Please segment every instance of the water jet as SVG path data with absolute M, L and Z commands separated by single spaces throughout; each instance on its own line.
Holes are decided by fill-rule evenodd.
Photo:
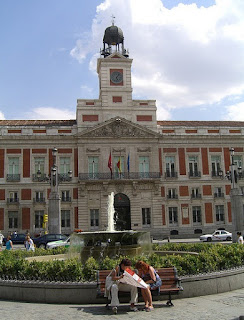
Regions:
M 105 231 L 81 232 L 82 233 L 73 234 L 71 240 L 71 251 L 73 246 L 80 249 L 81 255 L 81 260 L 84 262 L 88 257 L 93 257 L 97 260 L 101 260 L 107 256 L 111 258 L 115 258 L 121 256 L 133 256 L 144 253 L 149 253 L 151 250 L 151 241 L 150 232 L 143 231 L 125 230 L 119 231 L 115 230 L 115 223 L 114 196 L 114 192 L 110 192 L 112 193 L 108 197 L 108 204 L 107 209 L 108 223 L 107 227 Z

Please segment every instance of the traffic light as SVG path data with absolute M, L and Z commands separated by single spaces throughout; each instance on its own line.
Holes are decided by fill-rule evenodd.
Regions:
M 238 181 L 238 174 L 236 170 L 234 170 L 234 180 L 236 184 Z
M 44 214 L 43 219 L 44 224 L 45 223 L 48 222 L 48 215 L 46 214 Z

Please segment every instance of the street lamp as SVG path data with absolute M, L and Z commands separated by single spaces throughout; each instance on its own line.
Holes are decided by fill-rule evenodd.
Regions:
M 231 185 L 230 198 L 231 202 L 232 222 L 232 230 L 233 228 L 232 236 L 232 240 L 233 242 L 237 242 L 237 233 L 238 231 L 242 233 L 243 235 L 244 229 L 244 215 L 242 199 L 242 194 L 238 185 L 238 181 L 241 176 L 242 172 L 242 168 L 235 163 L 234 158 L 234 148 L 230 148 L 229 151 L 230 153 L 231 161 L 229 169 L 226 173 L 226 178 L 231 181 Z M 219 174 L 223 177 L 223 172 L 222 170 Z
M 52 150 L 53 164 L 51 168 L 51 172 L 50 176 L 41 181 L 44 181 L 49 182 L 51 187 L 51 191 L 49 197 L 48 218 L 48 229 L 49 233 L 61 234 L 61 210 L 60 208 L 61 198 L 59 194 L 59 182 L 64 180 L 66 179 L 59 179 L 58 169 L 57 162 L 57 152 L 58 152 L 57 148 L 53 148 Z M 40 169 L 38 169 L 37 174 L 38 182 L 40 178 L 41 178 L 42 174 Z M 68 172 L 68 180 L 71 180 L 72 176 L 72 172 L 70 169 Z
M 242 173 L 242 167 L 238 166 L 237 165 L 234 161 L 234 148 L 230 148 L 229 151 L 230 151 L 231 161 L 230 170 L 226 172 L 226 174 L 227 178 L 231 181 L 232 185 L 232 189 L 238 188 L 238 180 L 240 177 Z
M 61 198 L 59 194 L 58 172 L 57 161 L 56 162 L 57 154 L 57 148 L 53 148 L 52 150 L 53 164 L 51 168 L 51 172 L 50 181 L 51 191 L 49 197 L 48 218 L 48 229 L 49 233 L 56 233 L 60 234 L 61 232 L 61 208 L 60 204 L 61 202 Z

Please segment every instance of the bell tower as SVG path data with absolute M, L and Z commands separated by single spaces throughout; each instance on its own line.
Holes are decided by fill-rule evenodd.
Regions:
M 131 69 L 133 60 L 129 58 L 128 50 L 124 49 L 124 38 L 122 30 L 112 22 L 111 26 L 106 28 L 103 39 L 103 49 L 100 50 L 100 58 L 97 59 L 97 70 L 99 81 L 99 99 L 77 99 L 77 117 L 78 131 L 94 126 L 96 124 L 104 122 L 112 118 L 121 117 L 144 126 L 157 132 L 156 107 L 155 100 L 132 100 L 132 92 Z
M 124 111 L 132 106 L 132 95 L 131 72 L 132 59 L 129 59 L 128 51 L 124 47 L 124 38 L 122 30 L 119 27 L 115 26 L 113 21 L 112 26 L 105 29 L 103 40 L 103 48 L 101 51 L 101 58 L 98 59 L 97 64 L 97 70 L 99 78 L 99 97 L 102 103 L 102 108 L 124 109 Z

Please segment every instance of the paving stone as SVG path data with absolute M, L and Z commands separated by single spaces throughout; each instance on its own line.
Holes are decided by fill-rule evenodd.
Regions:
M 49 320 L 59 320 L 82 319 L 89 320 L 93 319 L 102 320 L 116 320 L 120 319 L 147 320 L 151 319 L 156 320 L 207 320 L 211 319 L 232 320 L 238 320 L 242 315 L 244 318 L 244 288 L 220 294 L 182 299 L 178 299 L 174 300 L 174 307 L 167 307 L 164 302 L 158 301 L 154 303 L 155 310 L 149 313 L 142 310 L 144 304 L 139 304 L 140 311 L 136 312 L 130 312 L 128 304 L 122 304 L 118 309 L 118 314 L 114 315 L 111 310 L 107 310 L 104 305 L 80 305 L 46 304 L 30 303 L 0 300 L 0 313 L 2 319 L 21 320 L 38 320 L 42 319 Z

